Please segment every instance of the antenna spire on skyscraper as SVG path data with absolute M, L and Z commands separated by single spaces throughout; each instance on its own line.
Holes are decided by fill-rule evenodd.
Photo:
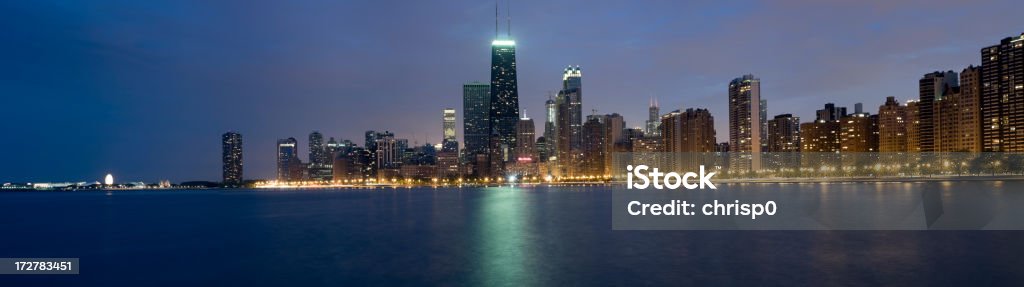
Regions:
M 499 35 L 499 4 L 498 0 L 496 0 L 495 3 L 495 38 L 497 39 Z
M 506 4 L 507 24 L 507 36 L 510 40 L 511 38 L 511 25 L 510 6 L 510 0 L 506 0 Z

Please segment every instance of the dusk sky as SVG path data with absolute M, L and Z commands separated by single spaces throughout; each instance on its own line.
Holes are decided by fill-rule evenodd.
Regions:
M 220 135 L 230 129 L 244 134 L 245 178 L 271 178 L 274 174 L 275 142 L 278 138 L 297 137 L 303 162 L 307 160 L 307 136 L 313 130 L 362 144 L 364 130 L 389 130 L 412 143 L 438 142 L 441 136 L 441 110 L 456 107 L 461 128 L 462 83 L 489 80 L 490 43 L 494 36 L 494 1 L 376 1 L 0 1 L 0 130 L 4 135 L 0 149 L 5 151 L 0 169 L 0 182 L 51 181 L 95 181 L 112 172 L 119 181 L 220 180 Z M 649 97 L 658 97 L 663 113 L 682 107 L 709 108 L 715 119 L 719 143 L 727 140 L 727 82 L 748 72 L 762 79 L 762 96 L 769 100 L 769 116 L 790 112 L 807 122 L 826 101 L 849 107 L 859 101 L 873 114 L 888 95 L 903 101 L 917 97 L 917 80 L 930 70 L 959 70 L 980 63 L 979 49 L 1024 31 L 1020 1 L 851 1 L 827 5 L 821 1 L 545 1 L 511 2 L 512 36 L 516 40 L 520 105 L 542 130 L 544 100 L 560 88 L 561 71 L 567 64 L 582 66 L 585 113 L 621 113 L 630 127 L 644 124 Z

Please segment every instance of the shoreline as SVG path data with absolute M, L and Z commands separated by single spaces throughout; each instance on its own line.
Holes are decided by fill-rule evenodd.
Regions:
M 534 187 L 539 186 L 556 187 L 560 186 L 575 187 L 624 185 L 626 181 L 610 181 L 606 182 L 566 182 L 548 183 L 484 184 L 441 185 L 421 184 L 399 184 L 353 185 L 326 185 L 255 187 L 210 187 L 206 188 L 192 187 L 145 188 L 129 189 L 1 189 L 0 193 L 9 192 L 87 192 L 91 191 L 108 192 L 155 191 L 225 190 L 223 191 L 262 190 L 277 191 L 290 190 L 345 189 L 372 190 L 377 189 L 446 188 L 470 188 L 519 187 Z M 725 184 L 836 184 L 859 183 L 914 183 L 937 182 L 960 182 L 969 181 L 973 182 L 990 181 L 1024 181 L 1024 175 L 998 175 L 996 176 L 943 176 L 921 177 L 853 177 L 831 178 L 774 178 L 752 179 L 719 179 L 716 183 Z

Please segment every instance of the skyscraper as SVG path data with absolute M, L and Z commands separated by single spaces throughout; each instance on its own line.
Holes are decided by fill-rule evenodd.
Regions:
M 906 104 L 907 128 L 907 152 L 921 152 L 920 120 L 920 109 L 919 100 L 908 100 Z
M 564 115 L 567 119 L 566 126 L 568 127 L 569 135 L 568 139 L 570 149 L 580 150 L 582 146 L 583 133 L 582 128 L 583 121 L 582 104 L 582 74 L 579 66 L 573 67 L 570 66 L 563 71 L 563 88 L 559 93 L 559 97 L 563 100 L 566 105 Z
M 309 164 L 309 175 L 311 179 L 318 180 L 328 180 L 331 178 L 332 172 L 331 164 L 333 164 L 333 159 L 328 156 L 327 148 L 323 140 L 323 135 L 317 131 L 313 131 L 309 136 L 309 140 L 308 144 L 309 150 L 308 156 Z
M 548 149 L 547 145 L 548 143 L 545 137 L 541 136 L 535 140 L 535 149 L 537 153 L 539 162 L 545 162 L 548 157 L 551 157 L 548 153 Z
M 458 152 L 458 144 L 456 132 L 456 111 L 452 108 L 447 108 L 443 110 L 442 121 L 443 135 L 441 144 L 443 152 Z
M 701 153 L 714 152 L 716 143 L 716 132 L 714 128 L 714 120 L 708 109 L 695 109 L 691 108 L 684 111 L 676 110 L 661 116 L 660 133 L 664 150 L 665 152 L 682 153 Z
M 579 95 L 580 89 L 575 88 L 570 90 L 561 90 L 556 100 L 556 124 L 555 157 L 557 161 L 556 166 L 555 175 L 568 176 L 574 176 L 577 172 L 582 159 L 582 148 L 581 144 L 582 140 L 579 136 L 582 135 L 582 126 L 578 125 L 581 113 L 579 102 Z
M 834 153 L 841 151 L 840 136 L 840 125 L 839 121 L 833 121 L 818 120 L 801 124 L 801 152 L 806 153 Z
M 769 122 L 768 113 L 768 104 L 766 99 L 761 98 L 758 106 L 759 108 L 760 133 L 761 145 L 761 151 L 766 151 L 768 142 L 767 140 L 768 134 L 768 120 Z
M 878 135 L 878 117 L 863 113 L 855 113 L 840 120 L 840 138 L 841 152 L 877 152 L 879 144 Z
M 490 106 L 489 113 L 491 134 L 497 137 L 499 150 L 490 150 L 488 155 L 500 157 L 500 161 L 510 161 L 512 157 L 511 151 L 516 145 L 515 126 L 519 119 L 519 107 L 515 52 L 515 41 L 507 39 L 497 39 L 492 42 L 491 65 Z
M 582 88 L 582 75 L 581 70 L 579 65 L 571 66 L 571 65 L 564 69 L 563 74 L 563 89 L 577 89 Z
M 800 117 L 795 117 L 791 114 L 782 114 L 774 117 L 768 124 L 766 146 L 768 152 L 799 152 L 801 147 L 800 136 Z
M 277 181 L 287 181 L 300 180 L 302 173 L 301 169 L 303 168 L 302 164 L 298 157 L 298 151 L 297 140 L 294 138 L 290 138 L 286 139 L 279 139 L 277 142 Z
M 948 88 L 943 98 L 936 100 L 933 106 L 935 118 L 934 129 L 934 152 L 980 152 L 982 142 L 980 104 L 980 71 L 978 67 L 971 66 L 960 72 L 960 86 Z
M 931 152 L 935 151 L 935 123 L 936 117 L 934 112 L 936 101 L 943 99 L 945 94 L 950 88 L 958 86 L 957 74 L 953 71 L 941 72 L 936 71 L 932 73 L 926 74 L 919 80 L 919 116 L 920 121 L 919 128 L 920 146 L 921 152 Z
M 557 129 L 556 125 L 557 115 L 557 106 L 555 100 L 549 96 L 549 99 L 545 102 L 546 114 L 544 129 L 544 134 L 542 138 L 544 139 L 544 149 L 542 154 L 541 161 L 547 161 L 552 156 L 556 154 Z
M 379 135 L 376 140 L 376 149 L 377 169 L 379 170 L 400 168 L 401 162 L 401 154 L 403 151 L 398 141 L 392 133 L 386 132 Z
M 750 153 L 749 155 L 742 155 L 735 157 L 736 162 L 730 164 L 732 169 L 741 171 L 754 170 L 760 170 L 761 132 L 764 122 L 761 116 L 761 107 L 760 80 L 749 74 L 732 80 L 729 85 L 729 139 L 731 152 Z
M 651 98 L 648 111 L 648 119 L 646 122 L 645 131 L 645 135 L 655 137 L 660 136 L 660 123 L 661 125 L 659 106 L 656 98 Z
M 837 121 L 842 118 L 847 116 L 847 109 L 844 107 L 836 107 L 834 103 L 826 103 L 823 109 L 816 111 L 816 121 Z
M 582 152 L 583 152 L 582 163 L 582 169 L 583 175 L 592 176 L 605 176 L 605 166 L 606 154 L 608 150 L 607 145 L 607 129 L 603 120 L 603 116 L 594 115 L 589 117 L 583 127 L 584 138 Z
M 242 135 L 235 132 L 228 132 L 222 135 L 222 146 L 223 150 L 222 155 L 222 168 L 223 184 L 229 186 L 237 186 L 241 185 L 243 180 Z
M 323 139 L 323 135 L 317 131 L 313 131 L 313 132 L 309 134 L 309 150 L 308 159 L 311 164 L 320 164 L 325 163 L 327 159 L 325 155 L 326 150 L 325 145 Z
M 907 132 L 908 126 L 907 107 L 895 100 L 895 97 L 887 97 L 885 103 L 879 107 L 879 152 L 908 152 L 908 136 Z
M 614 113 L 605 115 L 606 121 L 609 145 L 620 143 L 624 141 L 623 131 L 626 127 L 624 118 L 618 113 Z
M 463 84 L 463 92 L 464 152 L 467 162 L 475 161 L 476 154 L 487 154 L 490 131 L 490 85 L 477 82 Z
M 981 108 L 983 131 L 983 137 L 982 150 L 986 152 L 1024 152 L 1024 32 L 1019 36 L 1003 38 L 1000 43 L 981 50 Z
M 443 134 L 443 140 L 456 141 L 456 113 L 455 109 L 451 108 L 447 108 L 443 110 L 442 120 Z
M 533 120 L 527 117 L 523 117 L 518 122 L 516 126 L 517 136 L 517 146 L 515 147 L 516 159 L 517 162 L 526 163 L 538 162 L 537 156 L 538 157 L 535 144 L 535 126 Z

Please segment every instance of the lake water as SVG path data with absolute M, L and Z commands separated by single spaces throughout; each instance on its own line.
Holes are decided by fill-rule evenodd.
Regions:
M 0 275 L 0 286 L 181 286 L 214 285 L 248 286 L 359 285 L 478 285 L 490 286 L 784 284 L 815 285 L 1018 285 L 1024 278 L 1024 231 L 612 231 L 611 214 L 611 187 L 504 187 L 500 188 L 438 188 L 288 191 L 168 191 L 86 192 L 0 192 L 0 257 L 80 257 L 80 275 Z M 799 185 L 762 185 L 763 189 L 807 189 Z

